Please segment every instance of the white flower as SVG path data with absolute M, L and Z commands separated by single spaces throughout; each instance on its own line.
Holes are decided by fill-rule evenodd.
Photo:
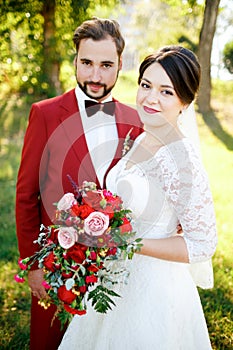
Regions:
M 74 245 L 78 238 L 77 230 L 72 227 L 61 227 L 58 232 L 58 240 L 61 247 L 65 249 L 68 249 Z
M 63 210 L 67 210 L 71 208 L 74 204 L 77 204 L 77 202 L 75 198 L 73 193 L 66 193 L 59 201 L 57 205 L 57 209 L 60 211 Z
M 107 229 L 109 226 L 109 216 L 104 214 L 101 212 L 92 212 L 84 221 L 84 229 L 87 234 L 94 236 L 99 236 L 103 234 Z

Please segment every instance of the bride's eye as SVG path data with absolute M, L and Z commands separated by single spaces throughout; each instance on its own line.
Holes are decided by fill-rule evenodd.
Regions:
M 165 95 L 168 95 L 173 96 L 174 95 L 172 91 L 168 90 L 162 90 L 161 93 Z
M 149 89 L 150 87 L 150 85 L 144 81 L 141 81 L 140 86 L 145 89 Z

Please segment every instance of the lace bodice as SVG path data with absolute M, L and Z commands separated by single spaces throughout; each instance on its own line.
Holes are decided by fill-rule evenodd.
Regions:
M 200 160 L 193 147 L 186 138 L 162 147 L 154 156 L 147 160 L 134 165 L 127 170 L 127 159 L 137 146 L 143 136 L 141 134 L 130 152 L 112 169 L 107 178 L 107 187 L 122 196 L 125 205 L 131 209 L 133 214 L 133 224 L 138 236 L 149 238 L 155 238 L 166 237 L 176 234 L 176 228 L 178 221 L 182 226 L 183 232 L 183 236 L 187 245 L 189 257 L 189 261 L 193 263 L 205 261 L 211 258 L 215 250 L 217 241 L 215 217 L 213 203 L 208 181 L 207 175 Z

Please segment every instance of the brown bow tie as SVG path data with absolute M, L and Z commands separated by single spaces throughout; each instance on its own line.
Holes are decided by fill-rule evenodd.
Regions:
M 97 113 L 98 111 L 102 111 L 107 114 L 113 116 L 115 111 L 115 103 L 112 101 L 107 102 L 103 103 L 99 103 L 94 101 L 89 100 L 85 100 L 85 106 L 86 112 L 88 117 L 90 117 Z

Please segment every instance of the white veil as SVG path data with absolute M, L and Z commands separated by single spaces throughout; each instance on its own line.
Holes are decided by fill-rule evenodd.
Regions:
M 197 123 L 195 111 L 194 107 L 194 103 L 191 103 L 189 107 L 184 111 L 182 113 L 179 117 L 178 124 L 179 129 L 180 129 L 184 136 L 190 139 L 197 151 L 201 159 L 201 155 L 200 142 Z M 196 285 L 204 289 L 212 288 L 214 284 L 213 270 L 212 263 L 212 258 L 204 262 L 190 264 L 190 269 L 191 273 Z
M 197 123 L 195 111 L 194 107 L 194 103 L 192 102 L 186 110 L 183 110 L 179 117 L 178 122 L 178 126 L 181 131 L 185 137 L 186 136 L 192 142 L 198 152 L 199 155 L 201 159 L 201 155 L 200 142 L 199 136 Z

